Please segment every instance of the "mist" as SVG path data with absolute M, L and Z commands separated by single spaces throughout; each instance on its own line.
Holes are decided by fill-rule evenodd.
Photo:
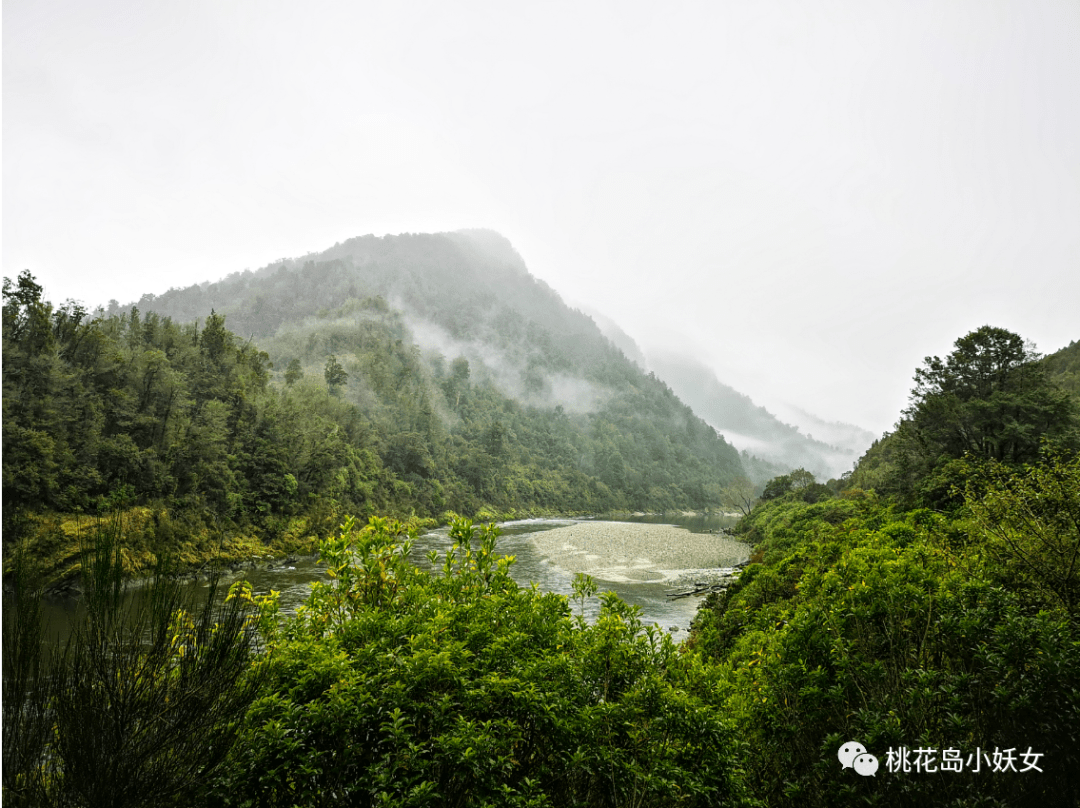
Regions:
M 791 407 L 879 434 L 893 426 L 922 357 L 946 354 L 957 337 L 987 323 L 1017 331 L 1049 354 L 1076 338 L 1080 201 L 1080 103 L 1071 78 L 1080 74 L 1080 7 L 1070 2 L 881 3 L 846 0 L 821 6 L 776 2 L 666 8 L 637 3 L 523 7 L 481 2 L 387 6 L 329 3 L 310 9 L 277 2 L 168 8 L 117 0 L 86 8 L 66 0 L 4 4 L 5 272 L 33 271 L 54 299 L 131 300 L 317 250 L 357 236 L 491 228 L 509 239 L 534 275 L 565 298 L 601 310 L 646 352 L 679 351 L 707 365 L 719 379 L 775 412 Z

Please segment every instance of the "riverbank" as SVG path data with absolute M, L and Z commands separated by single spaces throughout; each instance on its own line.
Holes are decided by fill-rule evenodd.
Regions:
M 125 575 L 135 579 L 154 571 L 158 555 L 168 555 L 180 574 L 197 576 L 212 570 L 251 568 L 286 563 L 286 559 L 310 556 L 317 551 L 318 537 L 332 531 L 340 520 L 326 514 L 318 523 L 302 516 L 280 521 L 276 529 L 226 528 L 211 525 L 184 512 L 174 513 L 160 506 L 131 506 L 99 518 L 78 514 L 42 514 L 25 517 L 18 532 L 22 538 L 9 542 L 5 536 L 5 560 L 16 543 L 23 547 L 49 591 L 60 594 L 78 591 L 83 552 L 98 530 L 120 530 Z M 545 546 L 542 552 L 560 566 L 573 572 L 583 571 L 608 581 L 666 581 L 671 570 L 693 570 L 727 565 L 731 553 L 715 551 L 725 545 L 723 527 L 712 526 L 704 532 L 696 525 L 692 532 L 655 521 L 664 515 L 639 513 L 598 515 L 544 513 L 542 517 L 576 519 L 558 539 L 571 547 Z M 474 516 L 477 521 L 511 521 L 539 515 L 516 511 L 497 514 L 487 508 Z M 419 529 L 431 528 L 437 520 L 412 518 L 411 523 Z M 666 518 L 714 518 L 715 514 L 679 513 Z M 625 536 L 616 535 L 621 531 L 634 531 L 633 549 Z M 638 523 L 608 521 L 622 518 L 650 520 Z M 575 544 L 572 535 L 589 540 L 588 546 Z M 438 522 L 447 523 L 457 514 L 446 512 Z
M 599 521 L 585 521 L 535 534 L 531 539 L 537 550 L 553 564 L 571 573 L 585 573 L 600 580 L 614 582 L 672 582 L 690 571 L 732 567 L 749 559 L 750 546 L 727 535 L 693 533 L 672 525 Z
M 196 576 L 211 571 L 273 564 L 291 557 L 310 555 L 316 551 L 317 541 L 310 525 L 301 519 L 292 520 L 274 533 L 261 536 L 250 530 L 212 531 L 206 525 L 182 515 L 177 519 L 163 508 L 134 506 L 98 518 L 79 514 L 46 514 L 26 516 L 20 525 L 18 537 L 4 536 L 5 571 L 16 548 L 22 550 L 48 592 L 61 595 L 76 592 L 80 589 L 82 560 L 98 534 L 104 532 L 116 533 L 120 536 L 121 558 L 125 576 L 135 580 L 154 571 L 159 557 L 167 556 L 178 574 Z

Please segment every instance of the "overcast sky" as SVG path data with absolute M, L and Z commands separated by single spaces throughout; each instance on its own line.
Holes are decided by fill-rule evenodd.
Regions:
M 3 0 L 3 275 L 31 269 L 53 300 L 124 301 L 325 248 L 352 236 L 487 227 L 508 236 L 532 270 L 573 304 L 603 311 L 647 349 L 684 349 L 711 365 L 724 380 L 769 407 L 785 402 L 880 432 L 894 424 L 923 356 L 948 353 L 955 338 L 987 322 L 1016 331 L 1049 353 L 1080 337 L 1080 4 L 1076 0 L 633 3 L 629 2 L 171 2 Z

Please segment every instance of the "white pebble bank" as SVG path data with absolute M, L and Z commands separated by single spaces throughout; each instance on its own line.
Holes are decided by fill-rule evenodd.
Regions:
M 690 571 L 733 566 L 748 559 L 749 547 L 744 543 L 723 535 L 692 533 L 678 526 L 637 523 L 588 521 L 533 534 L 531 539 L 538 551 L 552 563 L 570 572 L 584 572 L 598 579 L 611 582 L 671 582 Z

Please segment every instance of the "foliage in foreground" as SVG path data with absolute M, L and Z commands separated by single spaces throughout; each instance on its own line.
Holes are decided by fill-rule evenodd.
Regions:
M 566 597 L 518 586 L 507 573 L 514 559 L 495 555 L 497 528 L 456 521 L 450 530 L 455 546 L 444 555 L 441 571 L 426 573 L 409 562 L 410 537 L 400 524 L 374 518 L 362 529 L 350 518 L 321 550 L 335 581 L 316 587 L 299 617 L 281 624 L 265 620 L 271 661 L 268 687 L 248 712 L 243 741 L 216 793 L 220 804 L 241 806 L 342 805 L 447 806 L 702 805 L 732 804 L 738 797 L 737 745 L 718 713 L 696 694 L 703 672 L 681 656 L 667 634 L 642 626 L 638 611 L 607 593 L 594 626 L 572 613 Z M 597 590 L 589 579 L 578 578 L 575 597 L 582 603 Z
M 3 699 L 3 789 L 5 805 L 98 806 L 189 805 L 220 766 L 236 738 L 236 725 L 259 687 L 258 669 L 252 669 L 251 609 L 239 599 L 215 607 L 215 587 L 211 584 L 202 603 L 187 594 L 162 562 L 153 581 L 133 595 L 124 579 L 118 520 L 100 524 L 83 566 L 85 614 L 76 618 L 67 643 L 48 642 L 40 608 L 40 595 L 27 558 L 18 558 L 11 573 L 15 597 L 4 610 Z
M 904 805 L 1074 805 L 1080 796 L 1080 616 L 1077 605 L 1077 557 L 1080 552 L 1080 459 L 1048 452 L 1038 464 L 1017 468 L 990 463 L 968 481 L 961 513 L 948 516 L 924 510 L 903 511 L 872 496 L 848 491 L 848 497 L 810 505 L 794 497 L 763 503 L 747 521 L 764 549 L 765 563 L 749 568 L 737 585 L 702 608 L 694 625 L 692 646 L 717 665 L 716 682 L 728 710 L 754 754 L 746 762 L 749 784 L 757 796 L 776 806 Z M 1035 751 L 1040 771 L 988 771 L 892 773 L 885 768 L 888 749 L 957 749 L 965 756 L 997 750 Z M 838 764 L 836 750 L 847 741 L 859 741 L 878 757 L 882 767 L 875 777 L 861 777 Z

